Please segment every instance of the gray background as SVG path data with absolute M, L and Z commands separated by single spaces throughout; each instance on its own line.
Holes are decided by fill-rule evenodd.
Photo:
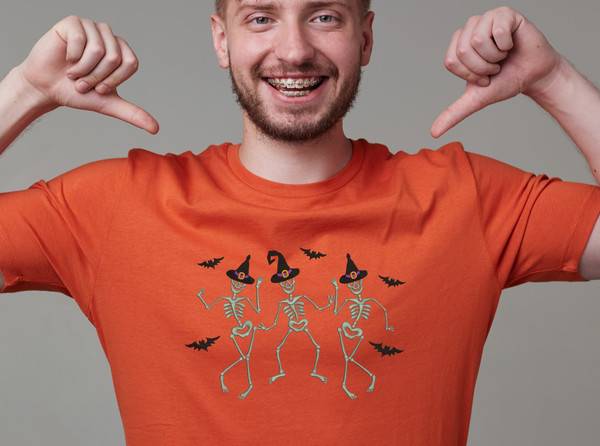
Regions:
M 35 41 L 61 17 L 74 13 L 110 23 L 115 32 L 128 40 L 141 60 L 140 72 L 119 91 L 125 97 L 148 109 L 161 123 L 160 135 L 152 136 L 112 119 L 86 112 L 59 110 L 44 118 L 18 140 L 0 161 L 0 191 L 24 188 L 40 178 L 47 179 L 91 160 L 125 155 L 130 147 L 142 147 L 158 152 L 202 151 L 208 144 L 241 140 L 241 113 L 230 96 L 228 76 L 217 65 L 210 38 L 209 15 L 213 7 L 210 0 L 166 2 L 134 0 L 105 0 L 101 2 L 74 0 L 3 0 L 0 18 L 0 73 L 4 74 L 23 59 Z M 446 72 L 442 60 L 449 37 L 469 16 L 500 5 L 489 0 L 429 1 L 375 1 L 375 49 L 371 65 L 367 68 L 358 104 L 346 121 L 347 135 L 387 144 L 395 150 L 416 151 L 423 146 L 433 148 L 452 140 L 461 140 L 469 150 L 489 155 L 524 169 L 583 182 L 593 181 L 581 156 L 552 120 L 525 97 L 485 109 L 436 142 L 428 134 L 429 125 L 441 110 L 461 94 L 463 83 Z M 598 284 L 533 284 L 505 291 L 484 354 L 473 410 L 469 445 L 596 445 L 600 436 L 600 385 L 596 375 L 600 365 Z M 48 292 L 0 296 L 0 445 L 122 445 L 123 435 L 108 367 L 92 326 L 69 298 Z M 539 26 L 557 49 L 565 54 L 592 82 L 600 81 L 598 54 L 600 3 L 596 0 L 522 0 L 511 3 Z

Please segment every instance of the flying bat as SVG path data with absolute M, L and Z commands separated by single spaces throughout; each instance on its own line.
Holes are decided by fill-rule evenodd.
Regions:
M 320 253 L 313 250 L 300 248 L 304 253 L 305 255 L 309 257 L 310 260 L 314 259 L 318 259 L 326 256 L 327 254 Z
M 397 353 L 401 353 L 404 351 L 390 346 L 383 346 L 381 342 L 377 344 L 369 341 L 370 344 L 379 352 L 380 352 L 382 357 L 385 356 L 393 356 L 397 354 Z
M 380 275 L 379 277 L 383 280 L 383 282 L 387 284 L 389 289 L 389 287 L 396 287 L 404 284 L 406 283 L 399 280 L 388 277 L 385 277 Z
M 225 258 L 223 257 L 219 258 L 214 258 L 210 260 L 205 261 L 203 262 L 197 264 L 207 269 L 210 268 L 215 269 L 215 267 Z
M 197 342 L 193 342 L 192 344 L 186 344 L 186 347 L 192 348 L 198 351 L 203 350 L 207 351 L 209 346 L 210 347 L 221 337 L 219 336 L 213 338 L 208 337 L 207 336 L 206 341 L 201 339 Z

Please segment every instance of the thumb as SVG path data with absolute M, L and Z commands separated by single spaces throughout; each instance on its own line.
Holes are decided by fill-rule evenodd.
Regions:
M 101 96 L 103 100 L 100 103 L 97 109 L 98 112 L 115 118 L 147 131 L 152 134 L 156 134 L 159 129 L 159 125 L 152 115 L 143 109 L 123 99 L 115 92 Z M 90 92 L 87 94 L 95 94 L 95 92 Z
M 490 102 L 485 95 L 486 87 L 482 87 L 468 83 L 462 96 L 440 114 L 431 126 L 430 131 L 431 135 L 436 139 L 465 119 L 476 112 L 486 107 Z

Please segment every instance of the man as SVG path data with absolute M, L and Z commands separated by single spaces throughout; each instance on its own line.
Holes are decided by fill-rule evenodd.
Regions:
M 309 442 L 315 429 L 323 443 L 464 444 L 479 356 L 500 288 L 528 280 L 591 278 L 598 274 L 596 236 L 589 237 L 599 209 L 596 189 L 537 179 L 450 146 L 436 154 L 390 157 L 382 147 L 346 140 L 340 120 L 351 101 L 360 66 L 370 62 L 373 16 L 357 1 L 314 3 L 300 0 L 286 3 L 228 2 L 212 23 L 219 64 L 231 70 L 244 111 L 244 139 L 242 145 L 214 148 L 201 157 L 160 158 L 134 151 L 128 160 L 95 164 L 27 192 L 5 195 L 1 204 L 23 218 L 3 218 L 5 242 L 1 266 L 9 291 L 32 287 L 59 290 L 73 295 L 97 328 L 112 366 L 127 437 L 132 444 L 184 444 L 206 439 L 231 444 L 241 440 L 270 443 L 289 435 L 293 442 Z M 340 389 L 293 385 L 276 397 L 256 385 L 252 396 L 262 393 L 251 415 L 210 391 L 218 360 L 197 357 L 173 348 L 201 326 L 212 339 L 221 325 L 195 309 L 196 283 L 211 279 L 210 272 L 190 280 L 199 257 L 233 258 L 241 252 L 258 253 L 274 249 L 306 247 L 307 241 L 323 255 L 305 260 L 314 282 L 307 295 L 318 294 L 321 276 L 345 269 L 345 252 L 361 253 L 372 275 L 401 278 L 404 283 L 396 292 L 387 281 L 371 293 L 384 297 L 398 337 L 385 338 L 374 315 L 369 321 L 375 341 L 401 343 L 404 353 L 387 358 L 377 380 L 387 391 L 347 402 Z M 594 166 L 599 94 L 550 47 L 540 33 L 520 15 L 505 8 L 474 18 L 452 41 L 446 62 L 454 73 L 470 81 L 465 96 L 432 126 L 436 136 L 470 113 L 522 91 L 532 96 L 558 119 Z M 2 84 L 2 142 L 5 147 L 35 117 L 59 105 L 87 108 L 113 115 L 155 132 L 158 126 L 147 113 L 117 98 L 113 89 L 134 72 L 131 49 L 104 26 L 70 17 L 41 40 L 25 63 L 13 71 Z M 330 386 L 333 374 L 341 375 L 335 318 L 313 314 L 310 324 L 329 334 L 320 365 L 328 352 Z M 255 346 L 253 363 L 267 370 L 270 358 Z M 154 341 L 151 351 L 132 351 L 131 346 L 151 337 Z M 230 415 L 219 425 L 208 415 L 221 413 Z M 105 53 L 86 52 L 102 40 Z M 183 428 L 204 421 L 204 430 Z M 565 209 L 553 210 L 556 201 Z

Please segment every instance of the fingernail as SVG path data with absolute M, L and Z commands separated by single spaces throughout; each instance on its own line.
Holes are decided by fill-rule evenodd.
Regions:
M 490 81 L 488 77 L 483 77 L 478 79 L 477 84 L 482 87 L 486 87 L 489 85 Z
M 77 78 L 75 74 L 71 73 L 68 73 L 66 74 L 69 79 L 74 80 Z

